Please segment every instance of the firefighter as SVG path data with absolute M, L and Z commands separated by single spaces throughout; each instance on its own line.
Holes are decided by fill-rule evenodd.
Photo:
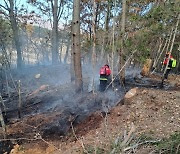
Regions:
M 172 68 L 176 66 L 176 61 L 170 53 L 171 52 L 166 53 L 165 58 L 165 60 L 163 62 L 164 67 L 166 67 L 167 63 L 168 64 L 167 68 L 166 72 L 164 74 L 164 79 L 168 79 L 168 76 Z M 168 59 L 169 59 L 169 63 L 168 63 Z
M 111 72 L 109 65 L 105 64 L 104 66 L 100 68 L 100 90 L 101 92 L 105 91 L 105 90 L 107 86 L 107 85 Z

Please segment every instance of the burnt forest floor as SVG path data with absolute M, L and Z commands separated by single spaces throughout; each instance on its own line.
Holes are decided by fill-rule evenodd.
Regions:
M 126 91 L 123 91 L 123 88 L 117 86 L 115 90 L 109 89 L 104 94 L 97 91 L 94 93 L 86 91 L 80 94 L 74 93 L 74 86 L 66 80 L 60 82 L 57 78 L 63 78 L 70 75 L 63 72 L 60 77 L 57 70 L 56 74 L 51 73 L 44 78 L 47 71 L 42 72 L 41 69 L 32 73 L 27 77 L 24 73 L 19 78 L 23 78 L 21 90 L 22 105 L 21 112 L 21 118 L 18 117 L 17 107 L 19 95 L 12 90 L 9 99 L 6 93 L 3 97 L 6 108 L 5 120 L 6 124 L 7 134 L 6 138 L 10 140 L 0 142 L 0 153 L 23 154 L 66 154 L 97 153 L 101 154 L 120 153 L 153 154 L 161 152 L 176 154 L 180 154 L 180 76 L 171 74 L 168 80 L 164 82 L 164 87 L 160 88 L 161 79 L 159 75 L 152 75 L 143 78 L 129 78 L 127 81 Z M 132 97 L 124 97 L 125 93 L 129 91 L 133 93 Z M 49 75 L 55 76 L 57 79 L 49 80 L 53 78 Z M 172 138 L 173 141 L 167 141 Z M 40 76 L 37 75 L 39 72 Z

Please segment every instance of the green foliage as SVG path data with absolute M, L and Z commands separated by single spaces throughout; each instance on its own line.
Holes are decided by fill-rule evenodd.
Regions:
M 152 143 L 150 143 L 151 145 L 155 147 L 157 153 L 159 153 L 159 152 L 163 154 L 179 154 L 180 152 L 180 132 L 177 132 L 173 134 L 170 137 L 164 138 L 162 140 Z M 152 140 L 156 140 L 152 137 L 151 138 L 151 134 L 147 135 L 148 134 L 142 134 L 139 138 L 139 142 L 144 142 L 150 140 L 148 141 Z
M 159 151 L 161 151 L 162 154 L 175 154 L 175 153 L 179 154 L 180 152 L 180 146 L 179 148 L 180 144 L 180 132 L 179 132 L 172 134 L 169 138 L 165 138 L 161 140 L 161 141 L 156 144 L 157 146 L 157 151 L 161 152 Z
M 83 151 L 85 152 L 82 154 L 86 154 L 88 151 L 88 154 L 94 154 L 96 151 L 96 154 L 104 154 L 105 152 L 106 151 L 102 148 L 98 147 L 96 147 L 96 150 L 94 146 L 88 145 L 86 148 L 87 152 Z
M 148 134 L 141 134 L 138 139 L 139 142 L 144 142 L 150 140 L 154 140 L 154 139 L 151 135 L 153 134 L 151 130 Z
M 131 22 L 136 21 L 139 19 L 137 15 L 132 15 L 130 18 L 130 20 Z
M 151 29 L 155 31 L 156 34 L 157 30 L 162 30 L 160 31 L 161 33 L 163 29 L 164 34 L 165 33 L 169 32 L 166 30 L 171 29 L 171 26 L 173 26 L 177 19 L 177 13 L 179 9 L 178 5 L 175 4 L 177 3 L 169 3 L 167 2 L 163 5 L 153 6 L 153 7 L 149 13 L 145 16 L 145 19 L 148 20 L 146 27 L 147 26 L 151 28 Z
M 137 51 L 134 57 L 135 60 L 141 62 L 139 63 L 143 63 L 148 57 L 149 59 L 150 54 L 150 50 L 151 51 L 149 47 L 149 31 L 145 30 L 141 30 L 143 31 L 139 31 L 139 33 L 133 38 L 131 38 L 125 41 L 125 46 L 127 50 L 128 48 L 128 51 L 134 51 L 136 49 Z
M 126 25 L 128 27 L 127 31 L 130 30 L 129 35 L 130 33 L 130 37 L 125 41 L 125 46 L 127 53 L 135 50 L 136 49 L 137 51 L 134 56 L 135 60 L 141 63 L 143 63 L 145 59 L 149 58 L 157 49 L 155 49 L 157 41 L 160 38 L 164 38 L 168 39 L 168 37 L 172 28 L 175 27 L 175 24 L 177 20 L 177 15 L 180 10 L 179 4 L 174 0 L 170 1 L 164 2 L 155 3 L 157 2 L 152 3 L 152 5 L 149 12 L 148 12 L 143 15 L 141 15 L 137 13 L 130 13 L 127 15 L 128 21 Z M 143 9 L 144 4 L 146 3 L 146 6 L 151 3 L 147 1 L 139 1 L 137 2 L 133 1 L 129 1 L 129 5 L 133 8 L 135 5 L 135 7 Z M 173 51 L 176 50 L 174 44 Z M 175 38 L 178 40 L 178 37 Z M 175 42 L 177 42 L 176 39 Z M 129 25 L 127 24 L 130 23 Z
M 143 134 L 137 138 L 132 140 L 127 146 L 132 146 L 138 143 L 143 143 L 145 144 L 140 144 L 138 148 L 141 148 L 139 147 L 147 144 L 151 145 L 155 149 L 157 153 L 168 154 L 180 154 L 180 132 L 177 132 L 173 134 L 170 137 L 166 138 L 163 139 L 158 141 L 158 140 L 151 136 L 151 134 Z M 112 144 L 111 148 L 111 152 L 114 148 L 114 153 L 121 153 L 122 147 L 120 146 L 121 142 L 118 142 L 118 144 Z
M 0 43 L 4 43 L 2 44 L 10 42 L 11 40 L 12 34 L 12 30 L 10 26 L 9 22 L 1 17 L 0 18 Z
M 153 24 L 149 27 L 151 31 L 151 36 L 154 35 L 161 35 L 165 29 L 166 28 L 164 28 L 162 23 L 155 23 L 157 24 Z
M 153 132 L 151 131 L 147 134 L 142 134 L 139 136 L 133 138 L 125 147 L 121 145 L 122 141 L 123 141 L 122 138 L 118 138 L 110 144 L 110 147 L 106 147 L 106 149 L 99 147 L 94 146 L 96 145 L 86 145 L 85 147 L 86 151 L 84 151 L 84 154 L 87 153 L 92 154 L 97 153 L 95 154 L 113 153 L 122 153 L 122 150 L 127 147 L 131 147 L 132 146 L 137 145 L 136 149 L 141 149 L 141 147 L 145 147 L 148 145 L 150 145 L 152 149 L 154 149 L 156 153 L 167 154 L 180 154 L 180 132 L 177 132 L 171 135 L 170 137 L 164 138 L 160 140 L 153 137 L 152 136 Z
M 162 6 L 158 6 L 158 7 L 152 9 L 152 11 L 148 14 L 146 18 L 149 20 L 154 21 L 152 22 L 163 21 L 164 17 L 163 18 L 164 14 L 164 10 L 160 7 Z

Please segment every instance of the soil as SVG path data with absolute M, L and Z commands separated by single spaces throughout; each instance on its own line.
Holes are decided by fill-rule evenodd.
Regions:
M 8 95 L 7 94 L 3 96 L 7 111 L 6 110 L 7 137 L 9 140 L 5 142 L 1 141 L 0 146 L 0 153 L 23 154 L 69 154 L 94 153 L 91 151 L 102 153 L 110 153 L 112 150 L 112 145 L 118 138 L 122 138 L 126 131 L 127 135 L 133 125 L 135 128 L 133 135 L 137 138 L 143 135 L 149 137 L 156 139 L 161 139 L 169 136 L 175 132 L 180 132 L 180 75 L 170 75 L 168 80 L 164 82 L 164 87 L 160 89 L 161 80 L 160 76 L 156 74 L 145 77 L 129 78 L 126 83 L 126 92 L 118 84 L 114 90 L 110 89 L 103 93 L 97 92 L 94 93 L 86 91 L 84 93 L 78 94 L 74 93 L 73 85 L 66 82 L 59 84 L 47 82 L 47 79 L 38 79 L 38 85 L 34 76 L 38 71 L 31 74 L 31 81 L 28 76 L 28 82 L 22 83 L 27 86 L 29 82 L 35 81 L 30 88 L 22 87 L 22 97 L 23 103 L 21 111 L 21 117 L 19 120 L 17 111 L 18 98 L 18 94 L 11 92 L 11 98 L 4 97 Z M 149 153 L 154 151 L 154 147 L 148 146 L 142 146 L 135 150 L 137 154 Z M 132 98 L 124 98 L 125 93 L 136 86 L 136 92 Z M 23 78 L 27 77 L 23 74 Z M 40 73 L 43 77 L 43 72 Z

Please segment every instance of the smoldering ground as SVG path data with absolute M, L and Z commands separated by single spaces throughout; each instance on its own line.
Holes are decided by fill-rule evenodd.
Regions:
M 83 80 L 84 86 L 83 84 L 84 91 L 81 93 L 76 93 L 75 90 L 74 83 L 71 83 L 70 76 L 70 65 L 61 64 L 63 65 L 49 66 L 41 66 L 28 68 L 24 68 L 23 72 L 18 72 L 12 71 L 12 75 L 15 82 L 17 85 L 17 81 L 21 80 L 21 86 L 20 88 L 22 105 L 21 110 L 21 119 L 18 118 L 18 110 L 19 96 L 17 92 L 13 87 L 10 76 L 8 79 L 9 85 L 11 89 L 10 97 L 7 96 L 7 93 L 4 93 L 3 97 L 5 108 L 4 112 L 7 119 L 8 131 L 7 137 L 16 138 L 22 137 L 27 138 L 34 138 L 38 134 L 40 134 L 42 138 L 55 140 L 58 139 L 64 139 L 68 132 L 72 131 L 72 126 L 75 127 L 79 124 L 84 122 L 88 120 L 88 118 L 96 117 L 100 123 L 103 119 L 106 114 L 109 114 L 110 110 L 119 103 L 120 103 L 123 98 L 125 93 L 132 87 L 136 85 L 129 86 L 125 86 L 119 85 L 119 83 L 116 79 L 113 86 L 113 89 L 111 84 L 108 89 L 103 93 L 98 91 L 99 81 L 99 72 L 100 64 L 95 69 L 94 74 L 92 73 L 92 69 L 90 65 L 82 65 Z M 127 82 L 132 84 L 134 83 L 134 79 L 139 73 L 139 69 L 128 68 L 126 72 Z M 93 93 L 92 89 L 92 81 L 96 82 L 94 87 L 95 89 Z M 150 82 L 146 79 L 142 79 L 142 82 Z
M 3 97 L 6 110 L 6 114 L 7 122 L 14 127 L 18 127 L 19 129 L 24 128 L 29 125 L 38 129 L 44 137 L 50 136 L 54 135 L 59 134 L 59 136 L 64 135 L 70 130 L 71 123 L 76 124 L 80 123 L 95 112 L 104 113 L 102 112 L 107 112 L 114 106 L 118 103 L 119 98 L 123 98 L 124 91 L 116 90 L 115 91 L 111 89 L 111 85 L 106 91 L 102 93 L 98 91 L 99 83 L 99 65 L 95 69 L 94 74 L 92 74 L 93 71 L 90 65 L 82 65 L 83 82 L 83 86 L 84 90 L 82 93 L 76 93 L 75 90 L 74 83 L 71 83 L 70 72 L 70 66 L 65 64 L 60 65 L 52 66 L 42 66 L 23 68 L 22 72 L 18 72 L 13 71 L 11 72 L 18 89 L 17 83 L 20 79 L 21 83 L 20 89 L 21 97 L 21 119 L 18 118 L 18 111 L 19 95 L 11 83 L 11 79 L 9 76 L 9 89 L 11 89 L 10 97 L 9 98 L 5 92 Z M 23 129 L 20 134 L 14 132 L 17 136 L 21 137 L 32 131 L 32 129 L 25 128 L 27 129 Z M 92 90 L 91 82 L 94 77 L 95 87 L 94 93 Z M 26 131 L 22 134 L 23 130 Z

